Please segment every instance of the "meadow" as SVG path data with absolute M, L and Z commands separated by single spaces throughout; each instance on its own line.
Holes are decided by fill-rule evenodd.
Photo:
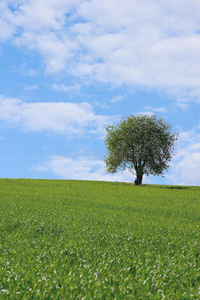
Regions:
M 137 186 L 128 183 L 60 180 L 44 180 L 0 179 L 0 299 L 158 299 L 200 299 L 200 187 L 168 186 L 151 185 Z

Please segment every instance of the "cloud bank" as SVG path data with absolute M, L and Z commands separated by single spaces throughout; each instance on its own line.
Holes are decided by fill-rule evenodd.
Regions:
M 171 96 L 180 100 L 191 99 L 199 101 L 200 67 L 200 24 L 199 20 L 200 2 L 196 0 L 184 0 L 184 6 L 182 1 L 130 0 L 105 0 L 100 1 L 96 0 L 85 1 L 77 0 L 37 0 L 33 1 L 27 0 L 2 0 L 0 6 L 1 28 L 0 39 L 9 41 L 14 45 L 38 52 L 42 58 L 47 72 L 52 74 L 63 71 L 76 77 L 86 77 L 90 80 L 95 80 L 109 83 L 113 85 L 120 85 L 143 86 L 148 88 L 165 89 Z

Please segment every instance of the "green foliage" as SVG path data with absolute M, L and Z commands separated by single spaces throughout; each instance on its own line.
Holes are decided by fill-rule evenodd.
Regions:
M 105 161 L 108 173 L 114 173 L 119 169 L 125 170 L 127 168 L 131 171 L 135 169 L 137 176 L 143 176 L 144 174 L 163 175 L 169 166 L 169 162 L 171 161 L 174 148 L 174 144 L 178 137 L 176 133 L 171 133 L 171 125 L 167 123 L 161 118 L 156 118 L 156 116 L 138 115 L 134 115 L 122 119 L 120 123 L 107 127 L 107 135 L 105 141 L 107 148 L 107 154 L 105 157 Z
M 0 241 L 1 245 L 0 262 L 0 299 L 7 299 L 165 299 L 199 299 L 200 293 L 200 277 L 199 273 L 200 251 L 200 187 L 144 186 L 139 188 L 131 184 L 79 181 L 27 180 L 8 180 L 0 179 Z

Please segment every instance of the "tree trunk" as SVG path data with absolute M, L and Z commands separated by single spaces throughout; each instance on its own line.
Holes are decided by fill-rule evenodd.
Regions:
M 137 174 L 137 176 L 135 180 L 135 185 L 142 185 L 143 174 Z

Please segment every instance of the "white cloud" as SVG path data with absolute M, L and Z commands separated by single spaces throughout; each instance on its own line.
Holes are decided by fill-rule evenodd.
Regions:
M 77 33 L 80 29 L 80 38 L 83 44 L 89 44 L 90 57 L 96 62 L 100 57 L 104 63 L 92 63 L 86 60 L 84 64 L 80 65 L 80 71 L 83 72 L 87 66 L 91 68 L 90 73 L 99 79 L 106 78 L 111 82 L 124 83 L 138 85 L 144 85 L 152 88 L 160 86 L 167 88 L 177 87 L 181 88 L 185 86 L 193 88 L 199 86 L 199 68 L 197 62 L 200 57 L 200 38 L 197 32 L 200 26 L 198 20 L 196 9 L 199 10 L 200 4 L 196 1 L 185 1 L 180 9 L 180 2 L 165 1 L 131 1 L 127 0 L 122 2 L 118 1 L 100 1 L 94 0 L 89 2 L 83 1 L 79 12 L 85 19 L 89 20 L 90 24 L 95 32 L 90 29 L 84 32 L 76 25 Z
M 12 12 L 9 10 L 7 1 L 4 0 L 0 2 L 0 29 L 1 27 L 0 34 L 0 41 L 5 41 L 11 37 L 12 37 L 16 30 L 16 26 L 10 22 L 10 17 L 12 16 Z
M 52 88 L 57 91 L 68 92 L 78 92 L 80 90 L 81 86 L 80 84 L 76 83 L 72 85 L 67 85 L 69 86 L 62 84 L 54 84 L 53 83 Z
M 0 6 L 2 27 L 6 29 L 1 33 L 3 41 L 8 39 L 20 47 L 26 47 L 32 51 L 37 51 L 42 56 L 45 63 L 47 72 L 54 73 L 65 70 L 68 75 L 72 74 L 77 77 L 84 76 L 114 85 L 134 85 L 166 90 L 178 99 L 181 106 L 181 91 L 185 90 L 185 99 L 199 99 L 200 71 L 199 63 L 200 59 L 200 25 L 199 20 L 200 2 L 196 0 L 175 1 L 171 0 L 167 1 L 127 0 L 122 1 L 118 0 L 82 0 L 34 0 L 9 1 L 3 0 Z
M 17 0 L 13 1 L 4 1 L 9 3 L 12 8 L 13 14 L 9 17 L 16 26 L 24 28 L 31 31 L 40 31 L 47 30 L 50 28 L 56 30 L 60 30 L 65 23 L 66 19 L 66 13 L 70 14 L 69 13 L 76 8 L 80 1 L 81 0 L 56 0 L 58 1 L 50 0 L 33 0 L 35 1 L 28 0 L 24 0 L 20 1 Z M 35 21 L 37 16 L 37 22 Z
M 155 112 L 160 113 L 166 113 L 169 111 L 164 107 L 159 107 L 145 106 L 145 108 L 146 110 Z
M 145 115 L 150 116 L 154 115 L 154 112 L 150 111 L 143 111 L 135 113 L 135 115 Z
M 122 96 L 117 96 L 113 97 L 113 99 L 111 101 L 112 103 L 116 103 L 121 101 L 125 99 L 124 98 L 127 96 L 125 94 L 124 96 L 120 95 Z
M 187 185 L 200 185 L 200 132 L 196 132 L 195 130 L 191 130 L 193 131 L 181 132 L 178 144 L 177 150 L 177 154 L 171 166 L 170 173 L 165 176 L 170 182 L 174 184 Z
M 48 161 L 41 165 L 34 168 L 40 172 L 50 172 L 63 179 L 91 180 L 110 181 L 134 182 L 134 176 L 130 172 L 126 171 L 122 173 L 118 173 L 113 175 L 105 173 L 105 166 L 103 160 L 95 160 L 84 158 L 80 158 L 74 159 L 61 156 L 52 156 Z
M 21 73 L 28 76 L 32 77 L 37 75 L 38 74 L 38 70 L 30 68 L 29 69 L 28 65 L 26 61 L 25 63 L 21 64 L 19 68 L 17 68 L 13 66 L 11 70 L 14 73 Z
M 94 106 L 103 108 L 104 109 L 110 109 L 110 107 L 106 104 L 102 102 L 100 102 L 96 100 L 93 102 L 93 104 Z
M 77 104 L 73 103 L 58 102 L 49 102 L 43 103 L 39 102 L 35 103 L 25 103 L 18 99 L 12 98 L 5 98 L 0 95 L 0 120 L 5 122 L 9 126 L 19 126 L 23 128 L 23 130 L 37 132 L 43 131 L 64 134 L 70 136 L 78 134 L 79 135 L 89 134 L 104 135 L 104 126 L 109 122 L 109 117 L 101 115 L 95 115 L 92 106 L 86 102 Z
M 37 85 L 28 85 L 24 87 L 24 91 L 25 90 L 29 91 L 39 89 L 39 86 Z
M 67 61 L 71 61 L 74 56 L 73 51 L 77 50 L 77 45 L 68 37 L 63 33 L 57 34 L 53 32 L 43 32 L 39 34 L 34 32 L 28 32 L 24 32 L 21 36 L 15 39 L 14 42 L 17 46 L 22 47 L 20 46 L 25 46 L 31 50 L 38 51 L 43 57 L 44 61 L 46 65 L 46 73 L 53 74 L 66 69 Z

